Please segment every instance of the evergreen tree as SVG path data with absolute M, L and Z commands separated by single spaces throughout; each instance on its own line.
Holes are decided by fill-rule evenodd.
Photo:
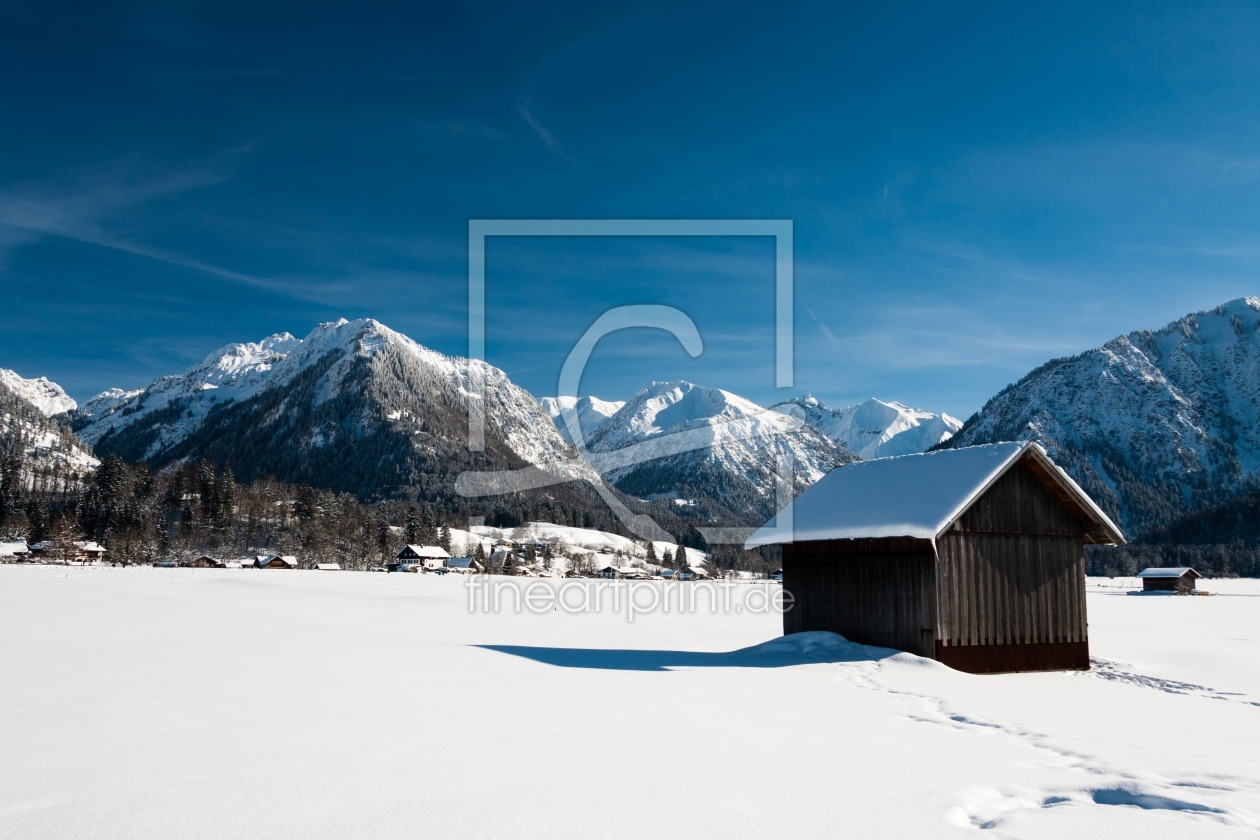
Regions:
M 499 572 L 504 575 L 513 576 L 517 574 L 519 566 L 515 552 L 511 551 L 506 551 L 503 559 L 502 566 Z
M 449 553 L 452 547 L 450 528 L 444 525 L 443 524 L 438 535 L 438 543 L 441 548 Z
M 685 547 L 680 545 L 675 556 L 675 567 L 679 569 L 686 568 L 688 564 L 686 551 Z
M 413 505 L 407 509 L 404 522 L 405 540 L 406 544 L 418 544 L 421 538 L 422 526 L 419 510 Z
M 214 465 L 207 460 L 203 459 L 198 464 L 196 470 L 197 491 L 199 495 L 202 521 L 213 522 L 214 514 L 215 487 L 216 479 Z
M 214 505 L 215 515 L 214 525 L 221 529 L 227 528 L 235 519 L 236 513 L 236 485 L 230 464 L 225 464 L 221 474 L 215 482 L 215 501 Z

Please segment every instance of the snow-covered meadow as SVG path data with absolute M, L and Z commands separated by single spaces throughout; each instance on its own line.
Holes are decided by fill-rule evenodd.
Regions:
M 1260 581 L 1201 581 L 1216 598 L 1133 597 L 1131 581 L 1093 581 L 1089 593 L 1093 672 L 970 676 L 909 655 L 854 645 L 825 633 L 779 639 L 780 617 L 761 610 L 627 615 L 625 611 L 470 612 L 467 587 L 476 577 L 280 571 L 6 566 L 0 577 L 0 838 L 67 838 L 624 837 L 965 837 L 987 828 L 994 837 L 1210 838 L 1254 836 L 1260 829 Z M 584 582 L 578 586 L 677 587 L 692 584 Z

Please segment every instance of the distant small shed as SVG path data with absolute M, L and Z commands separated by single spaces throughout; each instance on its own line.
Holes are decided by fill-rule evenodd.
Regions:
M 858 462 L 835 469 L 801 495 L 747 542 L 747 546 L 783 544 L 783 586 L 795 601 L 784 614 L 784 633 L 817 630 L 835 631 L 856 642 L 909 651 L 971 673 L 1089 669 L 1083 545 L 1123 543 L 1125 538 L 1109 518 L 1037 443 L 993 444 Z
M 317 563 L 312 566 L 313 570 L 332 571 L 340 571 L 342 568 L 340 564 L 336 563 Z
M 1189 594 L 1195 592 L 1196 586 L 1195 580 L 1203 577 L 1192 568 L 1186 567 L 1150 567 L 1137 574 L 1143 582 L 1143 591 L 1154 592 L 1173 592 L 1179 594 Z

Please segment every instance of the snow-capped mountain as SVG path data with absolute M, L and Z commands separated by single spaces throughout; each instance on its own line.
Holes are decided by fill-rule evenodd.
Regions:
M 570 417 L 576 417 L 585 439 L 589 439 L 606 421 L 625 405 L 625 401 L 607 401 L 592 397 L 559 396 L 561 397 L 542 397 L 539 401 L 552 419 L 560 433 L 567 439 L 571 440 L 568 427 Z
M 1099 349 L 1046 363 L 995 396 L 945 445 L 958 446 L 1012 439 L 1037 439 L 1107 510 L 1135 535 L 1197 509 L 1217 504 L 1239 490 L 1255 486 L 1260 468 L 1260 298 L 1246 297 L 1178 320 L 1157 331 L 1139 331 L 1111 340 Z
M 764 408 L 727 391 L 680 382 L 657 382 L 637 394 L 602 424 L 588 440 L 588 456 L 604 478 L 626 493 L 642 497 L 670 496 L 713 499 L 754 521 L 776 511 L 775 477 L 779 462 L 791 463 L 794 493 L 804 489 L 837 465 L 855 460 L 853 455 L 796 417 Z
M 166 421 L 155 426 L 155 435 L 140 458 L 153 458 L 164 449 L 182 440 L 201 426 L 210 410 L 221 404 L 247 399 L 255 395 L 267 384 L 281 384 L 271 376 L 273 367 L 285 361 L 291 352 L 303 344 L 287 332 L 271 336 L 258 342 L 230 344 L 214 352 L 198 365 L 179 375 L 163 376 L 144 388 L 127 391 L 116 388 L 105 391 L 85 403 L 80 414 L 90 422 L 77 424 L 82 438 L 94 445 L 104 437 L 160 414 Z
M 804 420 L 833 441 L 843 446 L 863 460 L 922 452 L 947 440 L 962 427 L 962 422 L 945 413 L 937 414 L 909 407 L 895 401 L 887 402 L 872 398 L 856 405 L 834 410 L 809 394 L 772 406 L 775 411 L 799 410 L 804 413 Z
M 254 343 L 227 345 L 181 375 L 161 377 L 142 390 L 106 392 L 82 406 L 75 425 L 99 451 L 157 464 L 189 457 L 231 462 L 237 476 L 247 480 L 268 474 L 355 493 L 365 498 L 386 496 L 400 488 L 419 488 L 430 495 L 450 494 L 455 475 L 465 469 L 512 469 L 547 463 L 566 478 L 598 482 L 598 475 L 575 454 L 531 395 L 510 382 L 503 372 L 485 363 L 439 354 L 373 320 L 343 321 L 321 324 L 302 340 L 283 332 Z M 474 457 L 468 447 L 468 413 L 474 378 L 481 381 L 485 424 L 485 454 Z
M 12 370 L 0 369 L 0 384 L 4 385 L 10 392 L 35 406 L 48 418 L 77 408 L 77 403 L 57 384 L 44 377 L 33 379 L 25 379 Z
M 99 464 L 89 448 L 67 428 L 57 423 L 52 416 L 62 413 L 61 407 L 75 404 L 59 386 L 45 379 L 25 380 L 10 371 L 0 371 L 0 387 L 0 460 L 5 462 L 0 484 L 15 480 L 25 488 L 37 486 L 53 489 L 62 488 L 76 482 Z M 20 474 L 11 474 L 14 469 Z

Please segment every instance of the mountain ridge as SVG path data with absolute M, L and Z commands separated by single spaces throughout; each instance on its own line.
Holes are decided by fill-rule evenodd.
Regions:
M 1005 439 L 1037 439 L 1110 514 L 1138 536 L 1194 510 L 1218 504 L 1255 481 L 1260 468 L 1260 297 L 1245 297 L 1174 320 L 1158 330 L 1138 330 L 1114 338 L 1098 348 L 1046 362 L 992 397 L 943 447 L 962 446 Z

